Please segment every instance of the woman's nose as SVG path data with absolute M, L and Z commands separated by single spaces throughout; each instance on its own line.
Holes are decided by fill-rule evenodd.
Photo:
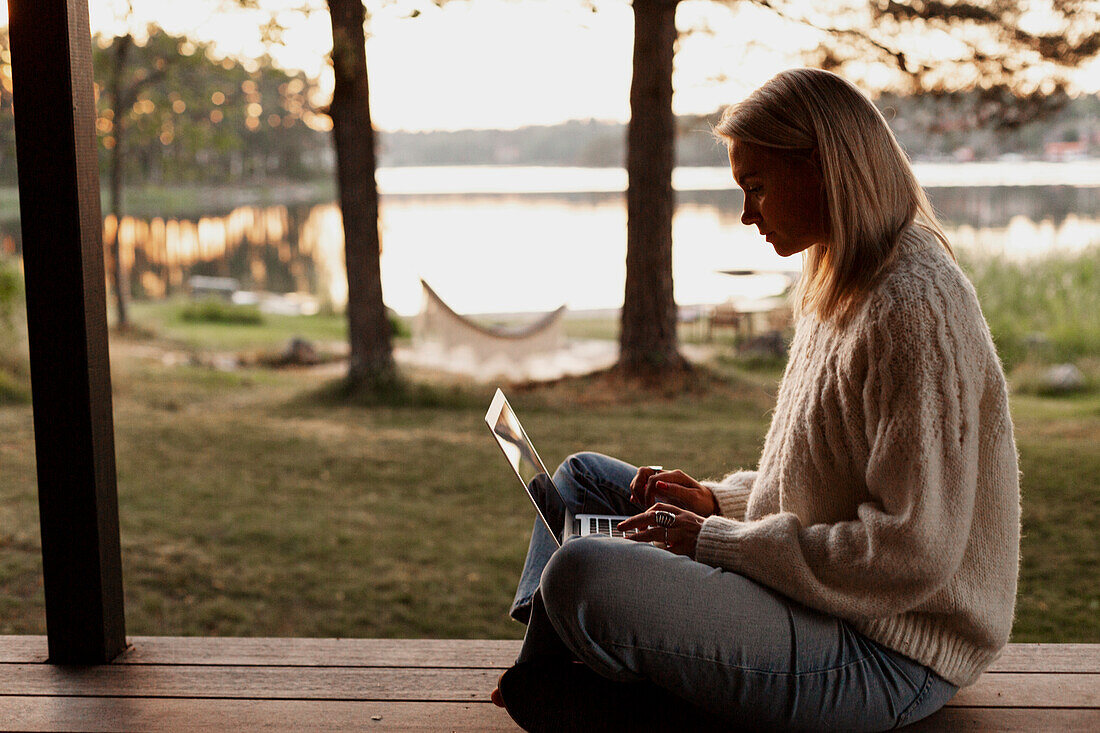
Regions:
M 751 225 L 755 223 L 759 220 L 759 214 L 755 207 L 750 205 L 747 199 L 746 200 L 743 210 L 741 221 L 744 225 Z

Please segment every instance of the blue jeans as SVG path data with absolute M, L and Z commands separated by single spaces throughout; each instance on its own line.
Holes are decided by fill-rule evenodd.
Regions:
M 632 516 L 646 509 L 629 501 L 629 485 L 636 473 L 636 468 L 620 460 L 595 453 L 581 453 L 568 457 L 553 474 L 553 481 L 573 515 L 585 513 Z M 526 558 L 510 614 L 516 620 L 527 623 L 533 596 L 538 588 L 542 573 L 551 556 L 557 548 L 557 544 L 541 521 L 536 517 Z
M 857 633 L 847 622 L 803 606 L 742 575 L 717 569 L 647 544 L 604 537 L 572 538 L 560 550 L 537 523 L 512 614 L 530 619 L 519 661 L 551 656 L 572 656 L 611 681 L 652 683 L 692 705 L 737 724 L 758 728 L 813 730 L 886 730 L 918 721 L 942 707 L 958 690 L 926 667 Z M 641 509 L 628 504 L 629 483 L 636 471 L 630 465 L 602 455 L 585 453 L 567 458 L 553 478 L 573 510 L 633 514 Z

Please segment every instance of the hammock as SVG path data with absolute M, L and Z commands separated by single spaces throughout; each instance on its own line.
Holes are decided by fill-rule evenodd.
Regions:
M 454 312 L 425 281 L 421 280 L 424 296 L 424 305 L 414 324 L 413 335 L 413 361 L 419 365 L 468 375 L 485 380 L 503 378 L 518 381 L 556 378 L 563 374 L 587 370 L 577 363 L 564 334 L 563 319 L 566 309 L 564 305 L 529 324 L 489 326 Z

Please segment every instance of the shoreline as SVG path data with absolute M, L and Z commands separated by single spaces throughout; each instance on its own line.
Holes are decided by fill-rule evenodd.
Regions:
M 618 194 L 626 192 L 627 174 L 624 168 L 608 167 L 467 165 L 461 166 L 429 166 L 383 167 L 377 170 L 378 189 L 381 196 L 496 196 Z M 276 181 L 219 185 L 197 184 L 126 187 L 126 213 L 140 216 L 168 209 L 177 215 L 250 205 L 266 206 L 305 203 L 321 203 L 337 196 L 334 178 L 323 177 L 308 181 Z M 925 188 L 956 188 L 977 187 L 1006 188 L 1039 186 L 1100 187 L 1100 157 L 1068 161 L 1012 160 L 965 162 L 918 160 L 912 163 L 918 179 Z M 673 172 L 673 189 L 683 193 L 736 190 L 726 166 L 701 167 L 679 166 Z M 18 190 L 14 182 L 0 186 L 0 221 L 18 217 Z

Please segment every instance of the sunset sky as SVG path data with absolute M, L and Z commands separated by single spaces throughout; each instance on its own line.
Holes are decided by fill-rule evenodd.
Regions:
M 575 0 L 458 0 L 438 9 L 430 2 L 389 4 L 373 12 L 367 49 L 372 111 L 376 125 L 384 129 L 505 128 L 589 118 L 623 121 L 627 120 L 633 27 L 632 10 L 627 2 L 601 2 L 597 14 Z M 734 12 L 713 2 L 684 2 L 677 15 L 681 30 L 706 25 L 717 31 L 714 35 L 694 34 L 678 53 L 675 103 L 678 112 L 711 112 L 741 96 L 780 69 L 797 64 L 796 41 L 812 44 L 813 33 L 799 28 L 782 33 L 787 51 L 764 47 L 749 38 L 783 25 L 756 7 Z M 216 12 L 217 0 L 133 0 L 133 28 L 153 22 L 173 33 L 214 41 L 222 53 L 257 57 L 264 52 L 255 17 L 243 12 Z M 305 17 L 289 12 L 282 18 L 288 27 L 282 47 L 268 49 L 281 65 L 302 69 L 321 81 L 323 93 L 332 89 L 326 55 L 331 49 L 330 21 L 322 2 L 315 0 L 321 11 Z M 88 0 L 93 32 L 120 33 L 127 4 L 124 0 Z M 263 0 L 266 8 L 302 6 L 302 0 Z M 409 18 L 412 7 L 420 8 L 420 17 Z M 0 21 L 6 22 L 6 3 L 0 11 Z M 723 83 L 715 80 L 722 75 L 732 77 Z
M 398 2 L 367 2 L 372 11 L 367 49 L 374 123 L 382 129 L 506 128 L 579 119 L 627 120 L 631 68 L 632 10 L 626 0 L 600 0 L 595 14 L 581 0 L 453 0 L 439 9 L 429 0 L 410 0 Z M 779 18 L 750 3 L 723 4 L 706 0 L 684 0 L 679 7 L 676 24 L 684 35 L 677 50 L 674 105 L 678 113 L 708 113 L 738 99 L 782 68 L 800 65 L 800 50 L 815 47 L 819 32 Z M 326 55 L 331 48 L 331 26 L 322 0 L 311 0 L 318 10 L 307 17 L 290 11 L 306 0 L 261 0 L 265 9 L 286 9 L 280 19 L 287 29 L 282 46 L 266 49 L 259 39 L 257 16 L 242 11 L 222 12 L 227 0 L 88 0 L 93 32 L 121 33 L 127 5 L 133 6 L 132 28 L 154 22 L 172 33 L 215 42 L 220 53 L 255 57 L 267 51 L 282 65 L 303 70 L 320 81 L 322 97 L 332 90 Z M 946 58 L 959 42 L 945 33 L 920 39 L 923 50 L 935 45 Z M 1095 67 L 1082 73 L 1096 88 L 1100 70 Z M 1027 22 L 1041 31 L 1044 17 L 1036 15 Z M 6 4 L 0 7 L 0 22 L 6 22 Z M 816 4 L 808 1 L 805 12 L 812 13 Z

